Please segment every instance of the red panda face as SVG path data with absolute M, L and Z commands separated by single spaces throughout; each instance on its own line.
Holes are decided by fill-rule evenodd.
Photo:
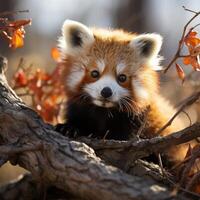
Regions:
M 93 30 L 77 22 L 66 20 L 63 26 L 63 36 L 60 40 L 59 47 L 60 47 L 65 65 L 63 71 L 64 81 L 67 94 L 70 98 L 78 96 L 80 99 L 85 100 L 95 105 L 108 108 L 115 107 L 128 110 L 141 104 L 152 94 L 157 85 L 157 77 L 153 69 L 158 69 L 158 60 L 157 56 L 162 42 L 161 36 L 154 34 L 134 35 L 121 31 Z
M 88 75 L 93 79 L 91 82 L 85 82 L 83 89 L 92 99 L 92 101 L 95 105 L 99 106 L 108 107 L 113 107 L 117 105 L 123 104 L 126 98 L 130 97 L 131 94 L 128 87 L 125 87 L 126 82 L 128 82 L 128 75 L 120 73 L 119 73 L 115 70 L 110 71 L 107 69 L 103 60 L 102 60 L 98 62 L 96 69 L 94 69 L 90 70 Z

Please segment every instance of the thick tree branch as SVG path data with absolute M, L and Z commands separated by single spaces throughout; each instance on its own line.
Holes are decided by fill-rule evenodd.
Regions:
M 152 180 L 148 180 L 143 177 L 131 176 L 124 173 L 120 170 L 114 167 L 106 165 L 95 154 L 93 150 L 83 143 L 68 140 L 67 138 L 60 135 L 52 130 L 52 127 L 44 123 L 38 115 L 24 104 L 15 94 L 8 85 L 3 73 L 0 73 L 0 144 L 4 145 L 16 143 L 32 146 L 42 142 L 42 150 L 38 149 L 31 151 L 17 152 L 15 162 L 31 172 L 34 178 L 41 180 L 46 184 L 55 186 L 85 199 L 105 199 L 103 200 L 112 199 L 163 199 L 170 196 L 170 192 L 166 188 Z M 4 71 L 4 61 L 1 57 L 0 64 L 1 72 Z
M 169 135 L 164 137 L 157 137 L 150 139 L 145 139 L 133 142 L 134 141 L 118 141 L 110 140 L 106 141 L 102 140 L 98 140 L 87 138 L 80 138 L 79 140 L 85 143 L 94 149 L 97 154 L 98 155 L 108 161 L 123 169 L 127 169 L 126 168 L 129 163 L 126 163 L 126 161 L 134 161 L 140 158 L 146 157 L 152 153 L 161 153 L 169 149 L 169 147 L 180 144 L 185 143 L 194 139 L 198 137 L 200 137 L 200 123 L 196 123 L 191 126 L 183 130 Z M 120 162 L 123 160 L 125 162 Z
M 0 156 L 4 157 L 8 157 L 11 162 L 16 163 L 30 171 L 34 178 L 48 186 L 52 185 L 81 198 L 98 200 L 102 199 L 106 200 L 113 199 L 127 200 L 132 199 L 157 199 L 161 200 L 167 198 L 178 199 L 172 196 L 168 186 L 161 185 L 158 181 L 148 177 L 139 177 L 135 175 L 131 176 L 112 166 L 106 165 L 100 158 L 96 156 L 94 151 L 84 143 L 76 141 L 72 141 L 54 131 L 51 125 L 45 124 L 39 116 L 22 102 L 8 85 L 4 74 L 6 62 L 0 57 L 0 145 L 3 145 L 0 152 Z M 128 143 L 128 149 L 132 150 L 134 149 L 139 152 L 138 158 L 147 155 L 146 149 L 143 154 L 141 145 L 149 145 L 153 148 L 158 145 L 160 140 L 160 146 L 164 146 L 162 139 L 157 138 L 149 142 L 145 141 L 140 141 L 143 143 Z M 192 138 L 184 135 L 184 142 Z M 175 139 L 174 145 L 178 143 L 179 138 Z M 16 150 L 13 149 L 13 145 L 16 145 Z M 117 152 L 116 146 L 112 145 Z M 122 158 L 121 163 L 124 163 Z M 163 140 L 170 140 L 169 138 Z
M 3 200 L 15 200 L 13 199 L 19 200 L 17 199 L 24 200 L 33 200 L 40 199 L 57 200 L 61 200 L 59 199 L 66 200 L 82 200 L 79 198 L 77 198 L 66 192 L 62 190 L 58 189 L 54 187 L 47 188 L 41 187 L 41 183 L 40 185 L 36 180 L 35 181 L 31 175 L 32 174 L 24 174 L 26 175 L 22 175 L 17 179 L 8 184 L 5 185 L 0 188 L 0 199 Z

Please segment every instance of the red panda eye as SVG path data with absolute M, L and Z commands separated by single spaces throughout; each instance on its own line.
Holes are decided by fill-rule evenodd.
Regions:
M 118 80 L 118 81 L 122 83 L 126 81 L 127 80 L 127 76 L 124 74 L 120 74 L 120 76 L 119 74 L 117 78 Z
M 93 70 L 92 72 L 91 70 L 91 76 L 94 78 L 98 78 L 100 74 L 99 73 L 97 70 Z

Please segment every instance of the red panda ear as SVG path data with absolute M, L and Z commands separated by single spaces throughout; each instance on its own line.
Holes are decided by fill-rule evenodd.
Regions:
M 78 22 L 70 20 L 66 20 L 63 25 L 62 30 L 62 36 L 59 40 L 59 46 L 63 52 L 69 54 L 73 54 L 79 51 L 85 47 L 93 43 L 94 41 L 94 37 L 92 31 L 86 26 Z
M 160 68 L 158 69 L 159 61 L 160 60 L 158 56 L 158 54 L 161 48 L 162 42 L 162 36 L 158 34 L 154 33 L 150 34 L 142 34 L 135 37 L 134 37 L 130 43 L 130 46 L 139 54 L 140 58 L 140 60 L 144 63 L 146 63 L 153 67 L 156 70 L 159 70 Z

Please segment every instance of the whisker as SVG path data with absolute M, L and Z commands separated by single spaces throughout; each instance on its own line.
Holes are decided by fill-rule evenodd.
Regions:
M 133 102 L 131 98 L 129 97 L 123 97 L 121 100 L 122 103 L 123 101 L 123 106 L 124 104 L 126 111 L 127 109 L 128 115 L 128 116 L 132 116 L 133 112 L 134 109 L 132 104 L 130 103 Z
M 112 119 L 113 117 L 113 115 L 111 111 L 109 109 L 109 112 Z

